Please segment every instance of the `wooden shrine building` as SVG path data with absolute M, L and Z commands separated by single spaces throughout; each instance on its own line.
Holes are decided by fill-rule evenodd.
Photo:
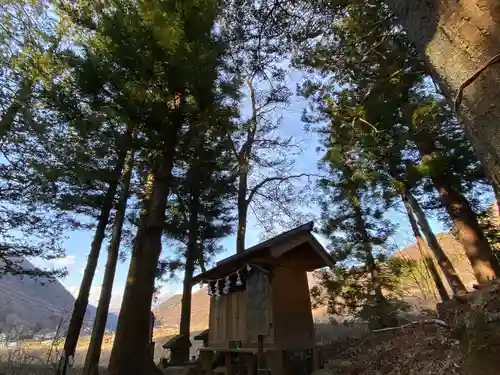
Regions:
M 225 357 L 226 374 L 256 374 L 258 369 L 260 374 L 270 373 L 277 375 L 310 374 L 315 367 L 315 337 L 307 273 L 326 266 L 333 266 L 333 259 L 312 234 L 313 223 L 310 222 L 272 238 L 246 250 L 245 252 L 231 256 L 218 262 L 217 266 L 195 277 L 193 282 L 206 284 L 208 292 L 211 297 L 208 336 L 204 347 L 200 349 L 200 360 L 205 374 L 212 374 L 214 358 Z

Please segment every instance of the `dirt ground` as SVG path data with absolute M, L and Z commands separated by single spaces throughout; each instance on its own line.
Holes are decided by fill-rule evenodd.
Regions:
M 465 298 L 457 299 L 447 302 L 442 311 L 443 318 L 447 323 L 447 327 L 435 325 L 421 324 L 426 319 L 421 317 L 421 323 L 406 328 L 377 333 L 369 332 L 343 340 L 337 340 L 323 346 L 323 357 L 326 364 L 324 373 L 336 375 L 457 375 L 500 375 L 500 368 L 498 364 L 500 357 L 500 282 L 496 281 L 476 292 L 468 294 Z
M 453 375 L 462 374 L 461 370 L 463 363 L 458 340 L 453 338 L 449 330 L 425 325 L 419 325 L 411 327 L 382 333 L 371 333 L 362 338 L 352 339 L 324 346 L 322 350 L 325 367 L 325 373 L 329 374 L 362 375 L 426 375 L 430 374 L 441 375 Z

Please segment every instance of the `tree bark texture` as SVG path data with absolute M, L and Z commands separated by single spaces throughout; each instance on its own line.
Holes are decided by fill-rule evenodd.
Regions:
M 133 170 L 134 156 L 132 149 L 128 154 L 122 178 L 122 185 L 119 198 L 116 209 L 116 214 L 112 237 L 110 242 L 104 276 L 92 332 L 90 341 L 84 365 L 83 375 L 98 375 L 100 357 L 103 338 L 105 332 L 112 292 L 117 262 L 118 262 L 120 246 L 123 226 L 129 194 L 132 171 Z
M 383 306 L 386 302 L 385 296 L 383 295 L 382 286 L 379 275 L 379 271 L 373 253 L 373 248 L 367 231 L 365 222 L 357 194 L 351 198 L 351 203 L 355 213 L 355 219 L 357 230 L 361 237 L 361 240 L 365 254 L 365 260 L 367 268 L 370 274 L 373 289 L 375 294 L 375 300 L 378 305 Z
M 245 244 L 246 230 L 248 211 L 248 203 L 246 197 L 248 189 L 248 164 L 240 165 L 240 169 L 238 185 L 238 195 L 237 199 L 238 217 L 238 223 L 236 243 L 236 247 L 237 253 L 242 253 L 245 249 Z
M 458 238 L 461 243 L 470 262 L 476 277 L 479 283 L 484 283 L 500 275 L 500 265 L 493 252 L 490 244 L 480 226 L 476 215 L 467 199 L 461 191 L 451 183 L 449 178 L 441 171 L 434 168 L 430 168 L 430 177 L 439 194 L 441 200 L 452 220 L 458 234 Z M 436 149 L 432 136 L 425 131 L 415 132 L 414 137 L 423 159 L 427 158 L 431 158 Z
M 500 61 L 496 58 L 500 52 L 500 3 L 496 0 L 384 0 L 400 21 L 405 29 L 409 38 L 416 46 L 427 61 L 433 72 L 434 77 L 439 83 L 449 101 L 457 110 L 457 114 L 463 123 L 467 134 L 486 169 L 496 191 L 500 192 L 500 107 L 497 102 L 500 95 Z M 456 96 L 461 93 L 461 98 Z
M 199 200 L 198 196 L 195 191 L 194 194 L 190 197 L 189 208 L 189 229 L 185 260 L 185 268 L 183 286 L 183 291 L 181 301 L 181 312 L 179 330 L 180 335 L 190 336 L 191 303 L 192 301 L 192 282 L 194 270 L 194 264 L 198 254 L 198 248 L 197 244 L 198 236 L 198 228 Z M 185 363 L 189 362 L 189 357 L 190 349 L 187 345 L 182 347 L 182 361 Z
M 64 346 L 64 351 L 59 364 L 58 373 L 64 375 L 69 364 L 70 357 L 74 357 L 77 344 L 87 307 L 91 288 L 98 262 L 99 256 L 103 241 L 105 237 L 105 233 L 117 188 L 125 162 L 127 152 L 131 145 L 132 137 L 132 129 L 129 125 L 122 139 L 122 144 L 118 152 L 118 156 L 112 178 L 109 183 L 104 199 L 93 240 L 91 246 L 79 291 L 70 320 Z
M 411 206 L 408 200 L 403 193 L 402 197 L 405 208 L 407 212 L 408 218 L 413 232 L 416 239 L 417 245 L 432 278 L 435 286 L 440 296 L 442 301 L 446 301 L 450 299 L 447 291 L 445 286 L 433 261 L 432 258 L 427 250 L 427 245 L 424 239 L 423 239 Z M 450 275 L 453 277 L 459 277 L 456 275 Z M 448 263 L 451 264 L 448 259 Z
M 238 223 L 236 243 L 236 247 L 237 253 L 242 253 L 245 249 L 245 244 L 246 230 L 248 215 L 248 208 L 251 200 L 247 199 L 248 189 L 248 182 L 250 163 L 250 158 L 257 130 L 258 112 L 255 90 L 252 81 L 247 78 L 246 82 L 249 89 L 252 112 L 252 116 L 248 122 L 248 127 L 246 131 L 247 138 L 241 148 L 237 153 L 237 157 L 239 166 L 238 183 L 238 195 L 237 199 L 238 211 Z
M 162 235 L 164 227 L 166 205 L 172 182 L 172 170 L 179 133 L 184 121 L 183 106 L 184 98 L 180 97 L 180 102 L 168 130 L 163 139 L 164 144 L 161 153 L 156 159 L 152 171 L 153 181 L 150 195 L 146 198 L 138 230 L 134 241 L 128 274 L 114 341 L 108 368 L 108 375 L 130 375 L 158 372 L 151 359 L 150 346 L 150 323 L 151 307 L 155 284 L 157 265 L 162 248 Z
M 408 204 L 415 215 L 422 230 L 426 238 L 430 248 L 437 260 L 438 264 L 441 269 L 451 288 L 454 295 L 462 295 L 467 293 L 466 287 L 463 283 L 449 258 L 442 248 L 432 230 L 424 212 L 418 202 L 406 186 L 404 191 L 405 207 L 408 202 Z

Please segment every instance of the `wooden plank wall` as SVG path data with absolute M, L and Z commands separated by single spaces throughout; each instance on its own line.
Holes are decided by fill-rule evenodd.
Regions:
M 228 347 L 230 339 L 236 341 L 241 340 L 244 347 L 256 347 L 257 343 L 257 335 L 252 335 L 247 332 L 247 296 L 246 291 L 241 291 L 222 296 L 219 299 L 211 298 L 209 319 L 209 339 L 208 346 L 213 347 Z M 274 341 L 274 331 L 272 323 L 273 318 L 272 307 L 270 303 L 271 299 L 270 286 L 268 286 L 269 291 L 267 299 L 269 299 L 267 312 L 268 316 L 268 321 L 271 322 L 268 333 L 264 339 L 264 344 L 271 345 Z
M 270 308 L 270 295 L 269 280 L 268 276 L 262 272 L 255 272 L 246 280 L 246 293 L 247 301 L 246 308 L 247 312 L 246 321 L 246 327 L 248 335 L 262 335 L 264 336 L 268 334 L 269 330 L 269 325 L 272 320 L 268 312 Z
M 274 276 L 272 280 L 272 293 L 274 312 L 274 325 L 276 344 L 280 349 L 306 349 L 314 347 L 314 328 L 309 289 L 307 279 L 307 275 L 305 271 L 291 267 L 279 266 L 273 270 Z

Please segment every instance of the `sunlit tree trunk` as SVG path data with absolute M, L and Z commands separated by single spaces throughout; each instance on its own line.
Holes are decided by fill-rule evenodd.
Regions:
M 496 0 L 384 0 L 400 21 L 405 29 L 409 38 L 426 58 L 437 80 L 451 104 L 457 107 L 457 113 L 464 125 L 467 134 L 486 169 L 498 195 L 500 188 L 500 108 L 497 101 L 500 96 L 500 58 L 496 58 L 500 52 L 500 3 Z M 456 97 L 460 92 L 462 97 Z
M 454 295 L 459 295 L 466 294 L 467 292 L 466 288 L 459 276 L 452 263 L 438 241 L 426 217 L 425 213 L 418 202 L 410 191 L 405 186 L 404 191 L 405 207 L 407 203 L 415 215 L 422 230 L 426 238 L 430 248 L 436 258 L 438 263 L 450 286 Z
M 402 197 L 405 208 L 406 209 L 409 221 L 416 240 L 417 245 L 432 278 L 435 286 L 443 302 L 449 300 L 449 296 L 444 284 L 442 281 L 438 271 L 430 255 L 427 251 L 427 245 L 425 240 L 423 239 L 411 206 L 405 194 L 403 194 Z M 453 277 L 459 277 L 456 275 L 450 275 Z M 447 264 L 450 264 L 449 259 Z M 447 271 L 449 270 L 445 268 Z
M 117 205 L 112 237 L 110 242 L 104 276 L 91 337 L 85 361 L 83 375 L 98 375 L 99 364 L 102 344 L 106 326 L 110 303 L 112 295 L 113 284 L 118 260 L 123 226 L 129 194 L 134 158 L 132 149 L 127 157 L 127 159 L 122 178 L 122 185 L 119 199 Z
M 164 227 L 167 200 L 172 184 L 172 172 L 176 148 L 180 131 L 184 122 L 183 105 L 185 98 L 180 96 L 176 98 L 177 108 L 175 115 L 163 140 L 164 144 L 160 156 L 155 160 L 152 177 L 151 193 L 145 199 L 138 230 L 134 242 L 126 284 L 116 331 L 114 344 L 111 352 L 108 370 L 108 375 L 129 375 L 144 374 L 155 371 L 150 352 L 151 307 L 154 291 L 157 266 L 162 248 L 162 235 Z
M 113 175 L 109 183 L 103 202 L 96 229 L 87 261 L 79 291 L 70 320 L 64 346 L 64 351 L 59 364 L 58 373 L 64 375 L 70 362 L 70 358 L 74 358 L 76 348 L 87 307 L 91 288 L 98 262 L 99 256 L 103 241 L 105 237 L 105 233 L 117 188 L 125 162 L 127 152 L 131 145 L 132 135 L 132 130 L 129 126 L 123 137 L 122 144 L 118 153 L 118 158 L 114 170 Z
M 491 246 L 479 224 L 477 216 L 466 197 L 450 180 L 446 173 L 438 169 L 431 166 L 430 171 L 430 177 L 439 194 L 441 201 L 449 214 L 457 231 L 459 240 L 464 248 L 478 282 L 483 283 L 495 278 L 500 275 L 500 265 L 493 253 Z M 414 138 L 419 148 L 423 160 L 432 160 L 433 155 L 436 151 L 436 147 L 431 135 L 422 129 L 418 131 L 414 131 Z

